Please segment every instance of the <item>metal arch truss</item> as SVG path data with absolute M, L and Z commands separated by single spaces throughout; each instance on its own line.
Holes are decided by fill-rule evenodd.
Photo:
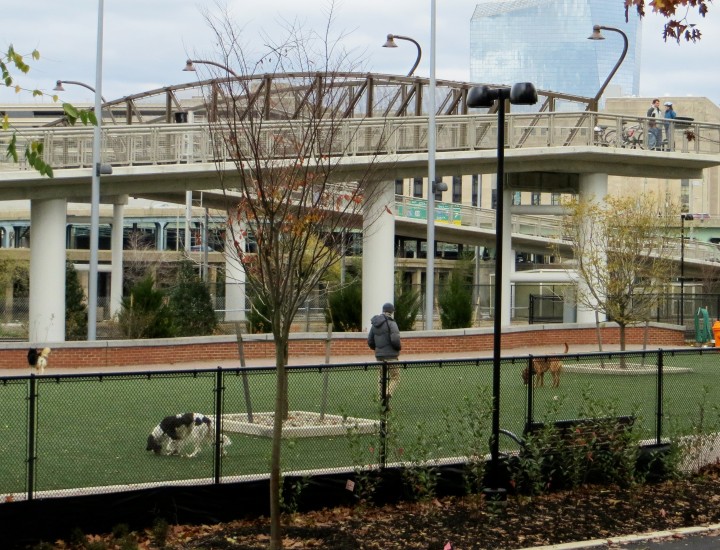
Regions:
M 367 73 L 340 72 L 328 73 L 307 72 L 303 73 L 280 73 L 209 79 L 168 86 L 127 96 L 103 103 L 103 109 L 111 112 L 117 124 L 152 124 L 176 122 L 176 113 L 192 113 L 196 122 L 221 120 L 224 114 L 232 111 L 232 119 L 256 116 L 266 120 L 282 120 L 303 118 L 305 112 L 322 107 L 332 118 L 428 116 L 426 99 L 429 78 Z M 468 115 L 467 94 L 474 83 L 443 80 L 436 80 L 436 115 Z M 588 107 L 593 98 L 551 92 L 539 91 L 538 112 L 554 112 L 558 103 L 571 103 Z M 65 119 L 58 119 L 47 126 L 64 125 Z M 491 114 L 498 109 L 495 105 L 486 111 Z

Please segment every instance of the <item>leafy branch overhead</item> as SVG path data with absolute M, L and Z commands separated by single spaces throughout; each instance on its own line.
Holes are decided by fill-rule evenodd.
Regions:
M 24 88 L 14 80 L 13 69 L 25 75 L 30 71 L 30 67 L 25 61 L 24 56 L 16 51 L 10 44 L 6 53 L 0 57 L 0 72 L 2 76 L 2 81 L 5 87 L 14 89 L 16 93 L 27 93 L 35 97 L 49 96 L 54 103 L 59 101 L 58 96 L 48 94 L 41 90 Z M 44 176 L 53 177 L 52 167 L 43 158 L 43 143 L 38 140 L 30 140 L 25 144 L 24 158 L 28 165 Z M 97 125 L 97 119 L 94 111 L 78 109 L 69 103 L 62 103 L 64 113 L 69 124 L 74 125 L 79 120 L 85 125 Z M 6 150 L 6 156 L 15 162 L 19 162 L 18 145 L 18 131 L 11 125 L 8 114 L 4 113 L 1 125 L 2 131 L 11 131 L 12 135 Z M 40 53 L 35 49 L 30 55 L 34 61 L 40 60 Z
M 644 0 L 625 0 L 625 12 L 627 21 L 630 9 L 634 7 L 641 18 L 645 15 L 646 5 L 652 8 L 652 12 L 660 14 L 670 20 L 664 25 L 663 34 L 663 40 L 673 39 L 678 43 L 682 40 L 695 42 L 701 39 L 702 35 L 700 29 L 687 17 L 692 10 L 697 10 L 698 15 L 704 18 L 709 10 L 708 6 L 711 0 L 652 0 L 648 2 Z M 677 14 L 678 9 L 684 10 L 684 13 Z

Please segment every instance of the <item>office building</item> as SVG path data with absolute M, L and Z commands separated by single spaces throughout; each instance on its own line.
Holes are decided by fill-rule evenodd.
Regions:
M 503 84 L 530 81 L 539 89 L 589 97 L 594 97 L 620 56 L 623 45 L 622 37 L 618 32 L 604 31 L 605 41 L 588 40 L 594 24 L 618 28 L 627 35 L 629 44 L 627 56 L 604 96 L 638 95 L 639 90 L 641 27 L 640 20 L 632 10 L 627 24 L 622 3 L 615 0 L 484 0 L 477 4 L 470 23 L 470 77 L 473 82 Z

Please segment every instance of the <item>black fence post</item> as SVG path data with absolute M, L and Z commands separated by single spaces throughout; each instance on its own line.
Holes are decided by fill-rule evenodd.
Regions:
M 657 402 L 656 407 L 656 442 L 659 446 L 661 444 L 662 432 L 663 405 L 663 368 L 664 358 L 663 351 L 661 348 L 658 353 L 657 376 L 657 394 L 656 398 Z
M 214 483 L 219 485 L 221 474 L 222 436 L 222 418 L 224 393 L 223 376 L 223 370 L 218 365 L 216 373 L 215 402 L 215 439 L 214 462 Z
M 527 405 L 525 432 L 530 432 L 534 418 L 533 413 L 533 384 L 534 380 L 533 363 L 533 355 L 528 355 L 527 372 L 528 373 L 527 380 L 527 392 L 526 407 Z
M 381 407 L 380 434 L 379 457 L 379 466 L 384 469 L 387 464 L 387 420 L 389 409 L 389 397 L 387 393 L 389 380 L 389 370 L 387 361 L 383 361 L 380 366 L 380 387 Z
M 28 410 L 28 443 L 27 447 L 28 451 L 27 460 L 27 500 L 33 500 L 34 492 L 36 463 L 37 461 L 35 444 L 36 440 L 36 423 L 37 401 L 37 379 L 34 373 L 31 373 L 29 381 Z

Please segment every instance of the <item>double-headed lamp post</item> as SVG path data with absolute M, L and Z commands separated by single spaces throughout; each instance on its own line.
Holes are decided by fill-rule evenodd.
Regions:
M 684 213 L 680 215 L 681 223 L 681 250 L 680 267 L 681 271 L 680 278 L 680 325 L 684 325 L 684 287 L 685 283 L 684 268 L 685 233 L 685 221 L 692 221 L 694 218 L 693 214 L 688 214 Z
M 530 105 L 537 103 L 538 97 L 535 87 L 530 83 L 516 83 L 511 88 L 480 86 L 474 87 L 469 91 L 467 103 L 470 108 L 488 108 L 498 101 L 497 179 L 496 186 L 497 192 L 495 234 L 495 256 L 494 319 L 492 401 L 493 405 L 492 416 L 491 454 L 490 479 L 497 481 L 499 477 L 499 437 L 500 429 L 499 425 L 501 346 L 501 321 L 502 301 L 503 259 L 504 193 L 505 105 L 508 100 L 511 104 Z
M 600 31 L 605 30 L 619 33 L 623 37 L 624 44 L 622 52 L 618 60 L 595 96 L 592 105 L 587 106 L 592 110 L 599 111 L 599 101 L 604 91 L 624 60 L 628 50 L 628 38 L 625 32 L 617 28 L 598 25 L 593 25 L 593 32 L 588 39 L 593 40 L 604 40 L 605 38 Z

